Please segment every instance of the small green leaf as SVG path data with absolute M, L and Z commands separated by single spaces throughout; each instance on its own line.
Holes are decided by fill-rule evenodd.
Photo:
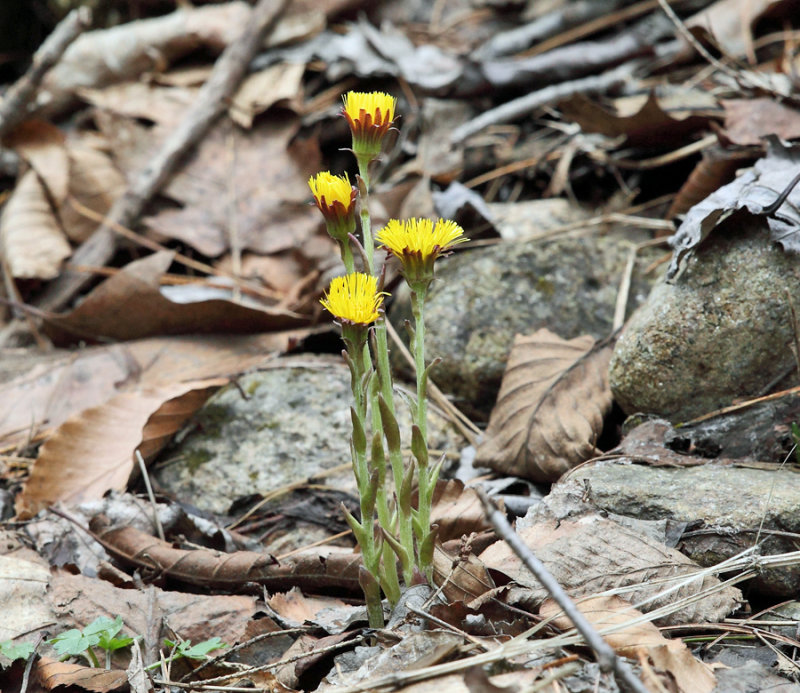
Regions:
M 2 655 L 13 662 L 18 659 L 27 660 L 33 653 L 35 649 L 35 644 L 28 642 L 24 642 L 16 643 L 11 640 L 4 641 L 0 641 L 0 655 Z
M 106 651 L 111 652 L 129 646 L 135 640 L 131 637 L 115 638 L 105 638 L 101 637 L 101 641 L 97 645 Z
M 220 637 L 215 637 L 192 646 L 191 640 L 185 640 L 178 644 L 165 638 L 164 642 L 166 646 L 172 648 L 177 648 L 175 657 L 186 657 L 192 659 L 203 659 L 211 652 L 215 650 L 227 647 L 227 645 L 221 641 Z
M 79 629 L 71 629 L 47 641 L 54 646 L 54 648 L 59 655 L 66 656 L 75 656 L 80 655 L 99 642 L 99 636 L 95 635 L 86 636 Z

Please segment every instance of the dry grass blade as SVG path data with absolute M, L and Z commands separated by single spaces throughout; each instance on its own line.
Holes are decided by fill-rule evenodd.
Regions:
M 612 399 L 607 378 L 607 369 L 612 347 L 607 342 L 596 347 L 592 337 L 584 336 L 566 341 L 544 328 L 529 336 L 517 336 L 511 351 L 496 405 L 491 415 L 485 439 L 478 448 L 476 463 L 486 465 L 499 472 L 525 477 L 537 481 L 553 481 L 570 468 L 598 453 L 594 443 L 602 430 L 603 418 L 610 408 Z

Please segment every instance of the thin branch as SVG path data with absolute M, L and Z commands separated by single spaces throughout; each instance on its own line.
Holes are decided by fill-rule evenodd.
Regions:
M 640 61 L 631 61 L 599 75 L 594 75 L 549 86 L 512 100 L 488 111 L 456 128 L 452 133 L 450 139 L 452 144 L 459 144 L 472 135 L 491 125 L 512 121 L 526 115 L 539 108 L 568 98 L 577 94 L 589 94 L 606 92 L 623 86 L 631 77 Z
M 9 88 L 0 106 L 0 138 L 8 134 L 27 117 L 29 104 L 33 99 L 44 76 L 60 59 L 67 48 L 82 32 L 90 26 L 92 19 L 92 13 L 90 7 L 81 7 L 70 12 L 61 22 L 35 53 L 30 68 L 16 83 Z
M 116 251 L 116 235 L 113 230 L 114 226 L 132 227 L 150 200 L 168 181 L 184 158 L 201 139 L 215 121 L 224 111 L 243 78 L 252 59 L 288 4 L 289 0 L 261 0 L 254 8 L 242 34 L 230 43 L 217 61 L 211 74 L 188 113 L 147 166 L 142 169 L 122 196 L 116 200 L 105 221 L 73 255 L 72 262 L 79 265 L 105 265 Z M 91 280 L 91 276 L 67 271 L 51 283 L 37 301 L 39 306 L 52 311 L 60 310 Z
M 614 673 L 621 688 L 638 693 L 647 693 L 647 689 L 624 660 L 618 657 L 611 646 L 603 639 L 543 564 L 524 543 L 516 533 L 506 519 L 482 489 L 476 488 L 487 518 L 497 533 L 511 548 L 548 592 L 564 613 L 572 622 L 588 646 L 595 652 L 601 671 Z

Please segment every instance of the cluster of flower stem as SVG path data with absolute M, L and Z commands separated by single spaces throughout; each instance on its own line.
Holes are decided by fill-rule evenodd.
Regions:
M 387 94 L 349 92 L 345 97 L 343 112 L 352 132 L 352 150 L 358 165 L 358 188 L 352 187 L 348 178 L 323 171 L 308 181 L 316 203 L 325 218 L 328 232 L 338 242 L 347 274 L 335 278 L 321 304 L 339 320 L 346 348 L 343 354 L 350 369 L 353 395 L 351 451 L 353 468 L 360 497 L 360 521 L 345 509 L 345 516 L 360 546 L 363 564 L 360 577 L 371 627 L 383 626 L 381 590 L 393 605 L 401 595 L 399 571 L 405 586 L 420 578 L 431 580 L 433 571 L 433 553 L 436 529 L 430 522 L 432 499 L 441 464 L 431 464 L 428 456 L 426 387 L 428 375 L 424 350 L 424 306 L 436 258 L 464 239 L 462 229 L 448 220 L 435 223 L 425 219 L 393 220 L 373 238 L 369 206 L 369 164 L 380 155 L 384 139 L 394 122 L 395 99 Z M 383 307 L 382 273 L 375 267 L 374 252 L 376 241 L 398 259 L 411 290 L 414 323 L 412 343 L 416 372 L 417 398 L 412 407 L 412 459 L 405 464 L 396 412 Z M 360 215 L 361 241 L 356 238 L 356 206 Z M 364 272 L 356 271 L 355 257 L 360 255 Z M 411 502 L 414 484 L 418 489 L 416 506 Z

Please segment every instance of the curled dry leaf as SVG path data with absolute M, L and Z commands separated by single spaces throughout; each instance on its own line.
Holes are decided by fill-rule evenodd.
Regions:
M 682 267 L 684 261 L 711 232 L 725 220 L 739 210 L 745 211 L 752 215 L 762 215 L 778 199 L 800 168 L 800 145 L 787 146 L 773 135 L 767 138 L 767 154 L 730 183 L 720 188 L 689 210 L 677 232 L 670 241 L 675 251 L 666 275 L 668 281 L 674 279 Z M 800 254 L 800 187 L 793 187 L 777 210 L 766 216 L 771 240 L 779 244 L 787 252 Z M 760 229 L 759 224 L 752 224 L 752 229 Z
M 98 407 L 89 409 L 65 421 L 41 448 L 26 484 L 16 501 L 16 509 L 19 517 L 29 518 L 45 507 L 58 501 L 78 502 L 92 498 L 100 498 L 110 489 L 125 489 L 134 467 L 134 451 L 140 449 L 144 458 L 151 458 L 225 380 L 216 379 L 191 383 L 180 383 L 143 391 L 120 394 Z
M 716 680 L 709 666 L 694 657 L 682 640 L 670 640 L 664 637 L 656 626 L 649 622 L 629 623 L 643 615 L 623 599 L 617 596 L 587 598 L 577 603 L 577 607 L 595 628 L 602 631 L 611 627 L 615 631 L 603 636 L 619 655 L 638 660 L 642 666 L 642 678 L 648 689 L 654 691 L 673 690 L 664 686 L 663 674 L 659 675 L 656 670 L 671 674 L 678 686 L 680 693 L 709 693 L 715 688 Z M 557 627 L 566 630 L 574 626 L 564 614 L 559 615 L 560 609 L 553 600 L 549 599 L 540 607 L 540 615 L 544 617 L 556 616 L 553 622 Z
M 71 253 L 71 249 L 53 213 L 45 190 L 35 171 L 30 170 L 22 176 L 4 208 L 0 222 L 0 248 L 8 266 L 8 270 L 13 277 L 23 279 L 52 279 L 59 274 L 61 264 Z
M 328 590 L 333 587 L 355 592 L 360 590 L 358 578 L 361 556 L 350 549 L 338 547 L 323 547 L 295 553 L 279 562 L 268 554 L 249 551 L 226 553 L 205 549 L 183 550 L 132 527 L 109 527 L 107 518 L 97 515 L 90 524 L 101 544 L 115 559 L 128 566 L 157 573 L 186 584 L 210 588 L 237 589 L 249 583 L 259 583 L 273 590 L 288 589 L 297 586 L 304 590 Z
M 475 464 L 488 466 L 499 472 L 527 478 L 536 481 L 554 481 L 569 469 L 599 453 L 594 444 L 602 429 L 604 416 L 610 409 L 612 401 L 607 374 L 612 345 L 606 342 L 596 347 L 592 336 L 583 336 L 566 341 L 544 328 L 529 336 L 517 335 L 510 354 L 495 408 L 492 412 L 484 440 L 478 447 Z

